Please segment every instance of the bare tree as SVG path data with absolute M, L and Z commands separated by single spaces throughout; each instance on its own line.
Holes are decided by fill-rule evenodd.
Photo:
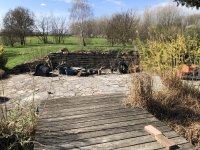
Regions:
M 114 15 L 110 21 L 108 25 L 107 32 L 107 37 L 110 41 L 111 39 L 112 44 L 114 44 L 113 42 L 115 41 L 124 45 L 124 46 L 128 43 L 133 41 L 136 36 L 137 30 L 137 28 L 139 20 L 135 12 L 131 11 L 126 11 L 128 12 L 119 13 Z
M 14 47 L 14 45 L 17 41 L 17 37 L 16 32 L 15 33 L 12 27 L 14 26 L 14 22 L 11 15 L 7 15 L 4 19 L 3 22 L 4 20 L 4 27 L 5 28 L 1 29 L 1 40 L 4 45 L 12 45 L 10 46 Z
M 185 21 L 187 26 L 190 25 L 196 25 L 200 26 L 200 14 L 193 14 L 185 17 Z
M 8 11 L 5 16 L 3 20 L 3 29 L 11 31 L 13 33 L 14 33 L 19 37 L 21 45 L 25 45 L 26 42 L 25 37 L 32 32 L 34 23 L 34 14 L 29 11 L 28 9 L 22 7 L 18 7 L 13 10 Z
M 118 34 L 116 30 L 117 30 L 116 27 L 115 21 L 112 19 L 108 21 L 108 25 L 106 30 L 106 34 L 108 42 L 110 42 L 113 47 L 114 45 L 115 44 L 117 40 L 119 35 Z
M 67 29 L 66 18 L 62 17 L 54 17 L 52 20 L 52 33 L 51 33 L 54 37 L 55 42 L 60 44 L 61 42 L 64 43 L 64 38 L 67 33 Z
M 141 22 L 140 21 L 139 32 L 140 38 L 144 39 L 145 40 L 149 38 L 154 38 L 154 39 L 162 37 L 163 38 L 167 40 L 169 36 L 174 37 L 177 35 L 177 31 L 178 32 L 182 33 L 183 32 L 185 28 L 185 24 L 183 18 L 184 18 L 181 9 L 179 9 L 176 5 L 170 4 L 165 6 L 161 6 L 154 8 L 146 9 L 143 15 Z
M 108 24 L 109 18 L 107 17 L 100 17 L 102 18 L 98 18 L 94 20 L 93 21 L 93 36 L 96 37 L 106 37 L 106 30 L 108 26 Z
M 76 22 L 77 27 L 78 25 L 79 30 L 79 34 L 82 39 L 82 42 L 83 46 L 86 46 L 85 38 L 85 34 L 84 33 L 86 29 L 85 28 L 86 21 L 88 21 L 91 17 L 93 13 L 92 14 L 92 10 L 87 0 L 74 0 L 72 6 L 72 7 L 70 11 L 70 18 L 74 21 L 72 22 Z
M 86 22 L 85 26 L 86 32 L 85 33 L 86 35 L 84 36 L 91 38 L 95 37 L 95 33 L 96 25 L 95 20 L 90 20 Z
M 8 28 L 6 29 L 2 29 L 1 32 L 1 42 L 5 45 L 9 45 L 13 47 L 14 47 L 14 45 L 18 40 L 17 36 L 13 31 Z
M 185 28 L 185 34 L 191 37 L 198 37 L 196 38 L 200 39 L 200 14 L 194 14 L 192 15 L 186 16 L 184 20 L 186 25 Z
M 79 31 L 80 33 L 80 29 L 78 24 L 74 22 L 75 23 L 71 23 L 69 29 L 70 34 L 75 36 L 79 36 L 80 35 Z
M 158 8 L 154 10 L 156 14 L 156 29 L 154 33 L 158 34 L 157 35 L 161 34 L 164 39 L 168 40 L 168 39 L 170 36 L 175 38 L 177 34 L 177 33 L 181 33 L 184 29 L 185 28 L 182 23 L 182 20 L 183 16 L 182 12 L 177 6 L 173 4 L 169 4 L 169 5 L 158 7 Z
M 45 44 L 49 43 L 48 42 L 48 38 L 51 27 L 51 17 L 49 16 L 41 16 L 37 21 L 35 28 L 35 34 L 39 39 L 41 41 Z
M 108 23 L 108 18 L 104 17 L 102 18 L 98 18 L 89 20 L 85 22 L 84 23 L 84 29 L 85 27 L 84 33 L 84 37 L 106 37 L 106 31 Z M 70 33 L 73 35 L 79 35 L 79 29 L 80 29 L 77 23 L 72 23 L 70 26 Z
M 158 26 L 166 27 L 175 26 L 173 25 L 178 26 L 181 24 L 181 16 L 182 18 L 181 12 L 179 8 L 172 4 L 170 4 L 168 5 L 159 7 L 155 10 L 154 10 L 156 13 L 156 21 L 158 22 L 156 22 Z
M 151 27 L 155 25 L 156 17 L 156 16 L 153 10 L 149 8 L 145 9 L 145 10 L 141 18 L 142 18 L 140 21 L 138 29 L 138 32 L 141 39 L 146 40 L 149 38 L 149 30 Z

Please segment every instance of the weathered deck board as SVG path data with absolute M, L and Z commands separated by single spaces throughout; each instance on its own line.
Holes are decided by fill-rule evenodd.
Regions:
M 106 95 L 81 97 L 77 97 L 65 99 L 60 99 L 45 101 L 44 103 L 45 107 L 41 115 L 36 133 L 36 139 L 35 150 L 67 150 L 71 149 L 92 150 L 94 149 L 107 150 L 115 149 L 126 150 L 164 149 L 164 147 L 157 142 L 155 140 L 151 135 L 144 131 L 144 126 L 150 124 L 156 127 L 164 133 L 169 138 L 173 139 L 179 145 L 181 149 L 193 149 L 195 148 L 183 138 L 179 136 L 168 127 L 146 111 L 142 110 L 143 109 L 126 108 L 122 105 L 122 101 L 125 95 L 118 94 L 116 95 Z

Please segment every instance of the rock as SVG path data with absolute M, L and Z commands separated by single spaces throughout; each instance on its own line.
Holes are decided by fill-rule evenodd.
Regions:
M 62 48 L 64 49 L 61 49 L 61 52 L 64 54 L 68 54 L 69 52 L 70 51 L 66 48 Z
M 49 91 L 46 92 L 49 94 L 50 95 L 51 94 L 55 94 L 53 92 Z
M 79 71 L 81 72 L 78 72 L 77 76 L 80 77 L 86 77 L 90 75 L 89 73 L 84 71 Z

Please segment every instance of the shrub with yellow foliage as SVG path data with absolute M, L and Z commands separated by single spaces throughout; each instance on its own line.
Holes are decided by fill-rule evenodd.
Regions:
M 0 46 L 0 68 L 3 68 L 5 66 L 6 62 L 7 62 L 5 57 L 4 54 L 4 48 L 1 44 Z
M 161 38 L 154 40 L 150 39 L 145 43 L 144 43 L 138 39 L 136 42 L 138 48 L 142 53 L 141 65 L 144 70 L 149 71 L 160 73 L 166 70 L 171 70 L 176 67 L 184 63 L 194 63 L 199 64 L 200 52 L 200 43 L 198 39 L 196 38 L 186 37 L 183 35 L 177 35 L 176 38 L 172 38 L 168 40 Z
M 1 44 L 0 47 L 0 54 L 1 56 L 4 50 L 3 46 Z

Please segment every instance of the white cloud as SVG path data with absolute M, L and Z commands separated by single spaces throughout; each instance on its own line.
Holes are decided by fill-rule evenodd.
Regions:
M 124 6 L 125 4 L 121 1 L 123 0 L 107 0 L 105 1 L 110 2 L 116 5 L 120 6 Z
M 47 5 L 45 3 L 41 3 L 40 6 L 44 6 L 43 7 Z

